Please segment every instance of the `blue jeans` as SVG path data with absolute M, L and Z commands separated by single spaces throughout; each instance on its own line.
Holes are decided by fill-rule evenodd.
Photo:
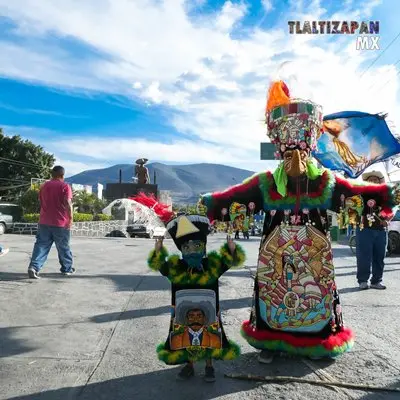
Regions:
M 46 261 L 53 243 L 55 243 L 58 252 L 58 256 L 61 267 L 61 272 L 69 272 L 72 268 L 73 260 L 72 253 L 70 249 L 70 230 L 65 228 L 46 225 L 39 225 L 35 243 L 29 268 L 34 268 L 38 273 Z
M 376 284 L 382 281 L 384 266 L 384 260 L 386 253 L 388 234 L 386 230 L 378 230 L 366 228 L 361 230 L 357 227 L 356 236 L 356 246 L 357 268 L 357 277 L 358 283 L 368 282 L 371 274 L 371 264 L 372 266 L 372 271 L 371 284 Z

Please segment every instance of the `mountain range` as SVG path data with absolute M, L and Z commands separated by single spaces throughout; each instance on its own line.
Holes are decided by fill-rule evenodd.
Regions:
M 149 171 L 151 183 L 154 183 L 154 173 L 156 173 L 156 180 L 159 190 L 169 190 L 174 203 L 193 203 L 197 201 L 199 194 L 223 189 L 241 182 L 245 179 L 254 174 L 254 172 L 246 170 L 218 164 L 210 164 L 206 163 L 186 165 L 167 165 L 160 163 L 151 163 L 146 165 Z M 103 184 L 104 186 L 108 183 L 115 183 L 119 181 L 119 170 L 122 170 L 122 182 L 132 182 L 132 178 L 134 173 L 134 166 L 131 164 L 121 164 L 103 169 L 87 170 L 66 179 L 70 183 L 89 185 Z

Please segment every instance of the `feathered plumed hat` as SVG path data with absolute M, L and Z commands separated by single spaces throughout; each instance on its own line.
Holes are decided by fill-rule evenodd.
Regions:
M 182 245 L 190 240 L 199 240 L 205 243 L 207 242 L 207 237 L 211 230 L 211 226 L 209 220 L 206 216 L 200 215 L 182 215 L 170 221 L 167 225 L 166 228 L 178 249 L 181 249 Z
M 146 194 L 142 192 L 135 196 L 129 198 L 145 206 L 154 211 L 154 212 L 161 220 L 164 224 L 168 223 L 171 219 L 175 217 L 175 213 L 170 210 L 170 206 L 159 202 L 158 201 L 153 194 L 149 195 Z
M 323 122 L 322 107 L 309 101 L 291 98 L 288 87 L 283 81 L 276 81 L 271 84 L 269 89 L 266 110 L 266 122 L 268 130 L 268 135 L 271 141 L 277 146 L 276 158 L 281 158 L 284 152 L 291 149 L 310 149 L 311 151 L 316 150 L 317 140 L 320 136 Z

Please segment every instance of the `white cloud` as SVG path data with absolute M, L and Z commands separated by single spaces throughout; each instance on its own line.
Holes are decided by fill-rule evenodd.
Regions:
M 217 158 L 222 162 L 245 161 L 255 154 L 259 152 L 259 146 L 252 149 L 244 149 L 240 147 L 231 147 L 227 149 L 221 145 L 217 145 L 201 142 L 195 142 L 187 140 L 176 140 L 169 143 L 164 143 L 156 142 L 144 139 L 108 138 L 99 138 L 91 137 L 88 145 L 88 139 L 76 139 L 60 140 L 56 143 L 46 142 L 45 147 L 51 151 L 57 148 L 62 148 L 64 153 L 79 156 L 83 156 L 91 158 L 99 163 L 116 162 L 129 162 L 135 157 L 145 157 L 151 160 L 182 162 L 214 162 Z
M 76 161 L 72 161 L 67 159 L 57 158 L 56 161 L 55 165 L 60 165 L 64 167 L 66 173 L 66 177 L 69 177 L 77 174 L 81 172 L 86 170 L 99 169 L 106 168 L 107 164 L 96 163 L 85 162 L 87 163 Z
M 370 112 L 387 111 L 396 124 L 400 126 L 397 98 L 399 79 L 395 66 L 373 66 L 360 78 L 361 64 L 372 54 L 355 51 L 355 37 L 343 37 L 324 35 L 289 35 L 287 26 L 282 29 L 272 28 L 265 32 L 257 27 L 244 39 L 232 39 L 230 35 L 247 12 L 245 3 L 226 2 L 220 10 L 211 15 L 190 17 L 186 14 L 188 3 L 182 0 L 156 1 L 96 1 L 60 0 L 56 3 L 49 0 L 36 1 L 32 0 L 0 0 L 0 13 L 17 23 L 17 32 L 32 35 L 25 45 L 0 41 L 0 75 L 38 81 L 51 85 L 84 88 L 134 96 L 149 105 L 156 104 L 171 107 L 170 124 L 197 142 L 151 143 L 141 139 L 126 141 L 117 139 L 104 141 L 96 140 L 91 148 L 94 157 L 104 161 L 118 159 L 118 152 L 131 158 L 133 154 L 150 152 L 149 157 L 163 161 L 215 161 L 216 155 L 226 162 L 252 162 L 259 157 L 259 142 L 266 139 L 263 120 L 267 86 L 271 78 L 280 77 L 285 79 L 294 96 L 309 98 L 323 105 L 325 114 L 349 109 Z M 281 19 L 308 20 L 331 19 L 319 0 L 309 2 L 293 0 L 287 12 Z M 96 51 L 82 57 L 48 43 L 48 36 L 79 40 Z M 358 9 L 347 0 L 343 19 L 367 17 L 379 1 L 372 0 Z M 87 155 L 77 141 L 63 143 L 71 154 Z M 269 12 L 274 3 L 263 0 L 264 9 Z M 192 6 L 201 7 L 203 2 L 199 1 Z M 280 68 L 283 61 L 291 61 Z
M 262 5 L 265 11 L 265 12 L 269 12 L 273 10 L 274 8 L 272 2 L 272 0 L 262 0 Z
M 161 103 L 162 99 L 162 94 L 160 90 L 159 91 L 160 83 L 158 82 L 152 82 L 148 87 L 143 93 L 142 95 L 155 103 Z
M 226 1 L 223 6 L 220 14 L 217 19 L 216 23 L 216 27 L 223 32 L 229 32 L 240 19 L 245 15 L 247 8 L 245 4 L 234 4 L 230 1 Z

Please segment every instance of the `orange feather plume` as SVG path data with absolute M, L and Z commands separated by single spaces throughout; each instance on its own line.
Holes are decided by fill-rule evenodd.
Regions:
M 286 105 L 290 104 L 290 94 L 288 88 L 284 82 L 280 80 L 281 81 L 276 81 L 272 83 L 269 89 L 266 110 L 266 112 L 270 112 L 274 108 L 279 106 Z

